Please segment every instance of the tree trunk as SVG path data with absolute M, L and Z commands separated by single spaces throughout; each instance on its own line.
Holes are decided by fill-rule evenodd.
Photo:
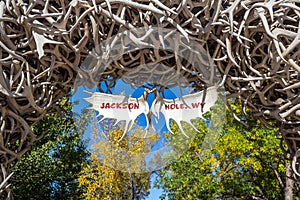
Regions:
M 292 177 L 293 172 L 292 170 L 291 163 L 288 161 L 287 160 L 286 167 L 286 185 L 284 190 L 285 194 L 285 200 L 293 200 L 293 194 L 294 180 L 288 177 Z
M 132 178 L 131 183 L 132 189 L 131 187 L 132 191 L 132 200 L 135 200 L 136 198 L 136 191 L 134 181 L 132 177 L 132 174 L 131 176 L 131 180 Z

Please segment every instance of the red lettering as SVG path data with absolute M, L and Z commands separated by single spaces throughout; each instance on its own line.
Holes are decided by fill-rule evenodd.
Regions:
M 202 103 L 197 102 L 199 103 L 192 103 L 192 108 L 197 108 L 202 105 L 200 104 Z
M 200 104 L 202 109 L 203 107 L 204 109 L 205 102 L 201 102 Z
M 104 108 L 106 109 L 110 109 L 110 103 L 106 103 Z
M 126 103 L 101 103 L 99 107 L 101 109 L 139 109 L 139 104 L 137 103 L 128 103 L 130 104 Z
M 133 104 L 131 102 L 129 105 L 128 103 L 128 108 L 131 109 L 133 108 Z
M 139 109 L 139 104 L 137 103 L 129 103 L 128 106 L 129 109 Z
M 175 104 L 172 104 L 170 105 L 171 109 L 175 109 Z
M 102 109 L 103 109 L 105 105 L 104 104 L 103 102 L 100 107 Z
M 176 109 L 184 109 L 184 104 L 176 104 L 172 103 L 174 104 L 165 104 L 165 108 L 166 110 L 173 109 L 171 110 Z

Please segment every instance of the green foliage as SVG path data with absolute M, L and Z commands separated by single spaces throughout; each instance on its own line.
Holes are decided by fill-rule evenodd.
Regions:
M 180 159 L 171 164 L 161 171 L 157 180 L 156 186 L 164 189 L 164 195 L 160 198 L 163 199 L 167 195 L 169 199 L 251 199 L 255 198 L 270 199 L 283 199 L 283 193 L 285 177 L 284 157 L 280 147 L 280 140 L 275 136 L 276 130 L 269 130 L 265 128 L 256 120 L 243 118 L 249 126 L 247 127 L 236 121 L 228 111 L 223 130 L 219 133 L 215 131 L 215 134 L 222 134 L 218 140 L 215 147 L 211 149 L 210 154 L 202 154 L 201 147 L 204 141 L 205 136 L 208 132 L 207 124 L 199 120 L 196 125 L 200 131 L 195 137 L 188 150 L 181 155 Z M 172 124 L 173 131 L 178 134 L 178 128 L 176 124 Z M 240 115 L 239 107 L 232 105 Z M 176 136 L 170 135 L 170 140 Z M 208 117 L 214 117 L 210 113 Z
M 21 157 L 21 159 L 12 166 L 13 173 L 14 171 L 12 186 L 13 194 L 15 199 L 39 199 L 43 200 L 50 199 L 78 199 L 78 197 L 82 192 L 78 185 L 77 177 L 83 166 L 88 155 L 88 151 L 86 150 L 86 146 L 82 140 L 82 135 L 87 123 L 83 120 L 75 122 L 79 125 L 75 126 L 74 120 L 70 114 L 71 110 L 71 106 L 67 103 L 64 107 L 69 113 L 64 115 L 54 114 L 47 115 L 46 118 L 33 126 L 34 133 L 38 135 L 44 135 L 41 139 L 35 142 L 31 151 Z M 77 127 L 81 127 L 79 131 Z

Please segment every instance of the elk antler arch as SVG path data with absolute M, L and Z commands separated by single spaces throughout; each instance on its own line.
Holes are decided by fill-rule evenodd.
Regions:
M 187 38 L 196 40 L 207 49 L 218 69 L 224 77 L 225 88 L 229 93 L 228 98 L 241 98 L 244 107 L 251 108 L 253 115 L 257 117 L 267 126 L 278 127 L 296 162 L 298 158 L 296 153 L 299 147 L 300 119 L 300 68 L 299 64 L 300 56 L 300 3 L 296 0 L 256 0 L 252 1 L 242 0 L 186 0 L 182 1 L 178 0 L 95 0 L 91 1 L 83 0 L 63 1 L 43 0 L 9 0 L 0 2 L 0 107 L 1 111 L 0 126 L 0 144 L 1 162 L 4 166 L 18 158 L 28 150 L 37 137 L 30 129 L 31 124 L 39 120 L 48 112 L 53 112 L 61 98 L 68 95 L 72 87 L 80 65 L 90 52 L 104 40 L 126 30 L 141 27 L 158 27 L 175 29 Z M 154 52 L 148 51 L 134 56 L 130 54 L 124 54 L 123 58 L 106 70 L 113 80 L 101 77 L 100 81 L 107 81 L 112 83 L 127 70 L 135 70 L 129 67 L 129 63 L 142 62 L 142 58 Z M 194 70 L 189 66 L 185 66 L 182 70 L 188 73 Z M 169 67 L 174 67 L 175 63 L 169 62 Z M 195 81 L 195 77 L 189 76 L 190 81 Z M 155 59 L 165 60 L 159 56 Z M 6 178 L 2 174 L 2 181 Z M 197 78 L 201 79 L 200 74 Z

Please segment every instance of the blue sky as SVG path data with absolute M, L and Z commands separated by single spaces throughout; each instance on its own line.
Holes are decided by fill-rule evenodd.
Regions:
M 162 194 L 163 190 L 161 189 L 153 188 L 153 184 L 156 178 L 156 175 L 154 174 L 153 173 L 150 179 L 151 183 L 150 195 L 144 199 L 151 200 L 158 200 L 160 195 Z
M 74 95 L 71 99 L 71 102 L 79 101 L 79 104 L 73 106 L 73 112 L 80 114 L 82 109 L 90 106 L 90 104 L 82 98 L 87 98 L 92 95 L 84 92 L 84 91 L 95 92 L 99 91 L 95 88 L 88 88 L 81 86 Z M 164 135 L 163 137 L 163 132 L 167 132 L 169 130 L 166 128 L 164 116 L 160 114 L 159 119 L 157 124 L 154 124 L 156 133 L 161 135 L 160 139 L 152 148 L 152 152 L 157 151 L 161 152 L 171 150 L 166 148 L 166 143 Z M 117 95 L 121 93 L 126 96 L 129 96 L 137 98 L 143 95 L 144 89 L 140 88 L 133 89 L 129 84 L 126 84 L 122 81 L 117 81 L 116 86 L 111 90 L 112 94 Z M 183 95 L 190 94 L 189 88 L 180 91 L 179 87 L 176 87 L 171 90 L 167 90 L 165 94 L 164 98 L 170 99 L 174 99 Z M 145 199 L 150 200 L 157 200 L 162 194 L 163 190 L 159 189 L 153 188 L 153 183 L 155 182 L 156 176 L 154 173 L 151 177 L 151 184 L 150 195 Z M 145 117 L 138 117 L 137 120 L 137 125 L 145 127 Z M 90 127 L 88 127 L 84 135 L 84 139 L 88 139 L 91 137 L 90 134 L 92 131 Z M 149 94 L 147 101 L 150 108 L 154 99 L 154 94 Z M 90 140 L 89 147 L 93 144 L 93 140 Z M 146 162 L 151 159 L 145 157 Z M 104 83 L 102 89 L 106 90 Z M 152 119 L 152 123 L 156 122 Z M 98 126 L 101 127 L 101 124 Z
M 75 104 L 72 109 L 73 113 L 81 114 L 83 109 L 88 107 L 91 105 L 83 99 L 92 96 L 84 91 L 95 92 L 100 92 L 96 87 L 92 88 L 88 88 L 84 86 L 80 86 L 71 98 L 70 101 L 73 102 L 78 102 L 78 104 Z M 112 88 L 112 94 L 117 95 L 121 93 L 126 96 L 130 96 L 136 98 L 140 97 L 144 93 L 144 89 L 142 88 L 133 89 L 130 85 L 125 83 L 122 80 L 118 80 L 114 88 Z M 189 89 L 183 89 L 180 91 L 179 87 L 176 87 L 171 90 L 165 90 L 164 96 L 168 99 L 174 99 L 181 96 L 189 93 Z M 160 115 L 159 121 L 154 120 L 154 116 L 152 116 L 152 122 L 154 125 L 156 130 L 160 132 L 159 135 L 163 136 L 163 132 L 169 132 L 165 124 L 165 120 L 163 115 Z M 138 117 L 136 122 L 138 126 L 145 128 L 146 124 L 144 115 L 143 114 Z M 157 149 L 162 147 L 163 143 L 166 142 L 162 136 L 159 142 L 153 147 L 153 151 L 157 150 Z M 150 93 L 147 100 L 150 108 L 154 99 L 154 93 Z M 89 139 L 90 137 L 89 132 L 90 134 L 91 130 L 89 126 L 84 135 L 84 139 Z M 103 90 L 106 90 L 105 84 L 102 84 L 101 86 Z M 90 147 L 92 144 L 92 140 L 89 145 Z M 100 128 L 101 130 L 101 123 Z
M 98 92 L 98 89 L 94 88 L 89 88 L 82 86 L 80 86 L 71 98 L 71 102 L 80 102 L 76 105 L 74 105 L 72 111 L 75 113 L 80 114 L 84 108 L 88 107 L 91 105 L 83 99 L 91 96 L 91 95 L 83 91 Z M 112 94 L 119 95 L 117 94 L 123 93 L 123 95 L 138 98 L 143 94 L 144 90 L 143 88 L 139 88 L 133 89 L 130 85 L 123 82 L 124 81 L 118 80 L 115 86 L 112 90 Z M 152 148 L 153 152 L 162 150 L 163 146 L 166 148 L 162 151 L 168 151 L 165 146 L 165 143 L 163 133 L 169 131 L 166 127 L 165 122 L 163 115 L 160 115 L 160 119 L 158 121 L 154 126 L 159 130 L 162 137 L 160 139 Z M 174 99 L 178 97 L 189 93 L 189 89 L 183 89 L 180 91 L 179 87 L 176 87 L 171 90 L 166 90 L 165 95 L 164 93 L 165 98 L 170 99 Z M 152 188 L 156 178 L 155 173 L 151 177 L 151 184 L 150 195 L 145 199 L 150 200 L 155 200 L 159 199 L 159 196 L 162 195 L 163 189 Z M 141 126 L 145 126 L 145 117 L 138 117 L 137 123 Z M 154 96 L 153 93 L 148 96 L 147 102 L 148 102 L 150 108 L 154 100 Z M 91 128 L 88 127 L 84 135 L 84 139 L 90 139 Z M 94 143 L 91 139 L 88 145 L 89 147 Z M 105 84 L 102 84 L 102 89 L 106 90 Z M 148 159 L 152 159 L 151 158 L 152 153 Z M 154 124 L 154 119 L 153 122 Z
M 86 98 L 91 96 L 89 94 L 83 91 L 89 91 L 93 92 L 98 90 L 94 88 L 89 88 L 81 86 L 80 86 L 71 98 L 70 101 L 73 102 L 78 102 L 78 104 L 75 104 L 72 109 L 73 113 L 77 113 L 78 114 L 82 113 L 82 109 L 83 109 L 90 106 L 91 105 L 82 98 Z M 124 95 L 138 98 L 142 95 L 144 90 L 143 89 L 139 89 L 133 90 L 129 87 L 125 85 L 122 83 L 120 83 L 113 92 L 113 94 L 120 94 L 121 92 L 125 92 L 125 94 Z M 153 187 L 154 181 L 155 183 L 156 175 L 152 173 L 150 180 L 151 184 L 150 195 L 144 199 L 151 200 L 155 200 L 159 199 L 159 196 L 162 195 L 163 190 L 162 189 L 158 189 Z M 178 93 L 180 93 L 179 89 L 175 89 L 175 93 L 173 90 L 171 91 L 167 91 L 165 95 L 170 99 L 176 98 L 178 96 L 174 93 L 180 94 Z M 93 145 L 93 141 L 88 139 L 90 139 L 90 137 L 91 127 L 89 126 L 86 131 L 84 135 L 84 140 L 88 140 L 90 141 L 88 145 L 89 147 Z M 164 145 L 162 141 L 164 139 L 163 136 L 159 142 L 153 147 L 153 151 L 159 150 Z M 149 95 L 148 101 L 150 108 L 154 99 L 154 95 Z M 145 118 L 141 117 L 140 116 L 138 125 L 139 124 L 143 126 L 145 125 Z M 167 131 L 166 125 L 162 125 L 165 126 L 159 131 L 163 132 Z M 160 119 L 158 123 L 164 122 L 164 119 Z M 161 124 L 157 126 L 162 126 Z

